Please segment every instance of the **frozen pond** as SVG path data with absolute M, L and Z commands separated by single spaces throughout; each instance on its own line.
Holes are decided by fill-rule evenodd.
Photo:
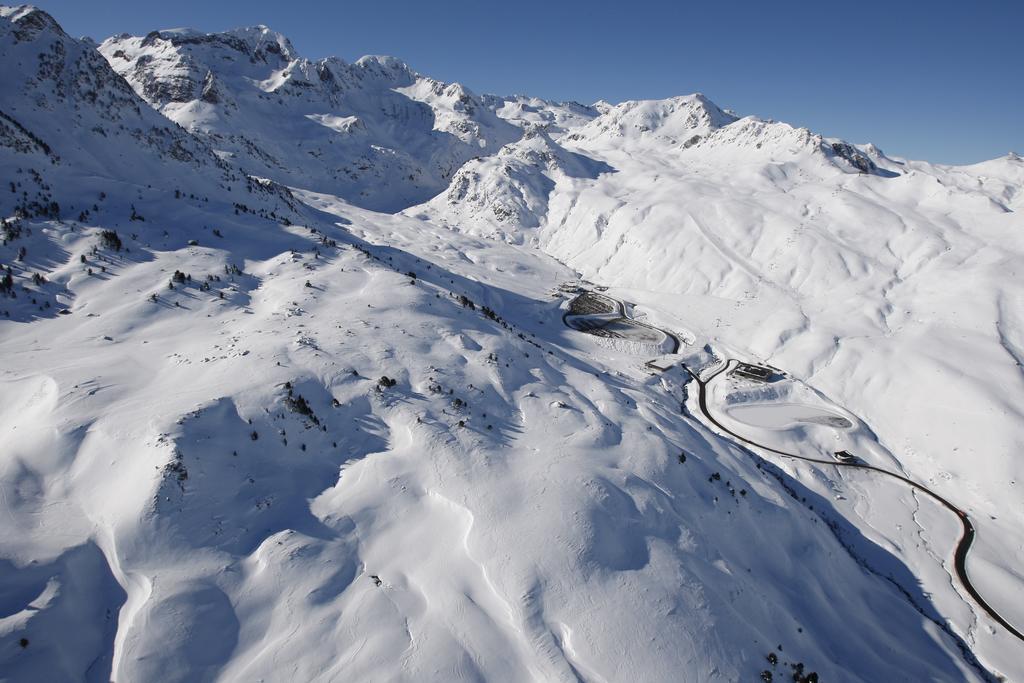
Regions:
M 730 417 L 755 427 L 771 429 L 785 429 L 800 424 L 818 424 L 839 429 L 850 429 L 853 425 L 847 418 L 820 407 L 794 403 L 756 403 L 731 406 L 727 411 Z

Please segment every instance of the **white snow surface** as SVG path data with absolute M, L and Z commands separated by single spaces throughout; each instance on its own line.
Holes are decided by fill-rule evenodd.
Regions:
M 1024 680 L 1024 646 L 975 604 L 954 578 L 952 553 L 961 529 L 955 516 L 899 482 L 744 446 L 702 419 L 688 374 L 730 357 L 769 364 L 785 372 L 766 385 L 726 375 L 709 386 L 709 408 L 728 429 L 778 450 L 826 459 L 838 449 L 927 485 L 965 510 L 978 530 L 967 568 L 980 593 L 1011 623 L 1024 629 L 1024 501 L 1020 453 L 1024 448 L 1024 162 L 1016 155 L 960 168 L 906 160 L 781 123 L 733 115 L 701 95 L 593 106 L 484 95 L 422 76 L 394 57 L 306 61 L 284 37 L 263 26 L 215 34 L 182 29 L 110 38 L 98 47 L 73 39 L 40 9 L 0 7 L 0 218 L 0 520 L 0 681 L 734 681 L 817 673 L 821 680 Z M 622 315 L 684 341 L 675 355 L 659 342 L 593 337 L 563 324 L 570 291 L 599 286 L 623 305 Z

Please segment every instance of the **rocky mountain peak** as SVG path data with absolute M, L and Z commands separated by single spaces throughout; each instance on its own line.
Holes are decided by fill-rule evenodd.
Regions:
M 23 41 L 34 40 L 44 33 L 50 33 L 60 36 L 67 37 L 62 28 L 48 13 L 34 6 L 28 5 L 21 5 L 16 7 L 6 6 L 0 7 L 0 18 L 5 19 L 6 29 L 10 31 L 15 41 Z

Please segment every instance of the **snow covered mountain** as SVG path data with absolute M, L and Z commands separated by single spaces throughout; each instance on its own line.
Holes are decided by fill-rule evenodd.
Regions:
M 111 38 L 99 46 L 70 38 L 48 14 L 30 7 L 0 8 L 0 218 L 0 518 L 0 681 L 408 680 L 489 681 L 1022 680 L 1024 521 L 1018 453 L 1024 444 L 1024 320 L 1022 314 L 1024 163 L 1015 155 L 968 167 L 936 166 L 721 109 L 702 95 L 592 106 L 483 95 L 421 76 L 394 58 L 304 60 L 284 37 L 264 27 L 211 34 L 182 29 Z M 767 364 L 767 382 L 737 371 L 736 361 Z
M 476 96 L 458 84 L 446 84 L 418 75 L 402 62 L 391 57 L 365 57 L 350 65 L 336 58 L 312 61 L 299 57 L 287 39 L 263 26 L 218 34 L 203 34 L 188 30 L 156 31 L 143 37 L 119 36 L 106 40 L 98 49 L 148 103 L 253 173 L 316 190 L 338 194 L 361 206 L 390 211 L 431 198 L 443 189 L 459 166 L 471 157 L 491 153 L 520 134 L 518 128 L 500 118 Z

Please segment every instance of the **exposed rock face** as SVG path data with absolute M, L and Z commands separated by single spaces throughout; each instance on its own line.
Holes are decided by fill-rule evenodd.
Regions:
M 848 161 L 852 165 L 863 173 L 870 173 L 877 170 L 877 166 L 865 155 L 848 143 L 840 142 L 835 142 L 831 144 L 831 149 L 834 154 Z
M 31 170 L 36 193 L 5 193 L 0 200 L 0 210 L 27 216 L 37 215 L 60 216 L 72 205 L 67 198 L 81 193 L 81 188 L 65 179 L 69 173 L 95 178 L 98 185 L 102 178 L 120 177 L 167 192 L 164 180 L 155 180 L 154 169 L 164 164 L 177 169 L 179 193 L 193 187 L 192 195 L 206 194 L 212 186 L 246 185 L 242 172 L 224 162 L 204 143 L 167 119 L 143 101 L 124 78 L 116 72 L 91 43 L 70 38 L 44 11 L 29 7 L 5 8 L 0 23 L 0 62 L 6 66 L 6 77 L 0 80 L 0 150 L 10 150 L 25 158 L 15 171 Z M 149 84 L 164 96 L 181 100 L 191 96 L 192 84 L 187 79 L 169 79 Z M 262 188 L 261 195 L 276 195 L 279 208 L 285 208 L 290 200 L 276 189 Z M 39 154 L 48 160 L 43 166 L 37 165 Z
M 425 200 L 445 190 L 455 170 L 472 157 L 493 152 L 521 136 L 521 129 L 497 116 L 493 107 L 461 85 L 441 83 L 418 75 L 403 62 L 391 57 L 365 57 L 351 64 L 335 58 L 312 61 L 301 58 L 285 37 L 262 26 L 217 34 L 203 34 L 188 30 L 154 32 L 142 37 L 116 36 L 99 47 L 114 68 L 124 75 L 140 95 L 159 110 L 257 175 L 342 196 L 358 205 L 394 211 Z
M 217 87 L 216 79 L 212 71 L 208 71 L 203 83 L 202 91 L 199 99 L 210 104 L 218 104 L 221 100 Z

